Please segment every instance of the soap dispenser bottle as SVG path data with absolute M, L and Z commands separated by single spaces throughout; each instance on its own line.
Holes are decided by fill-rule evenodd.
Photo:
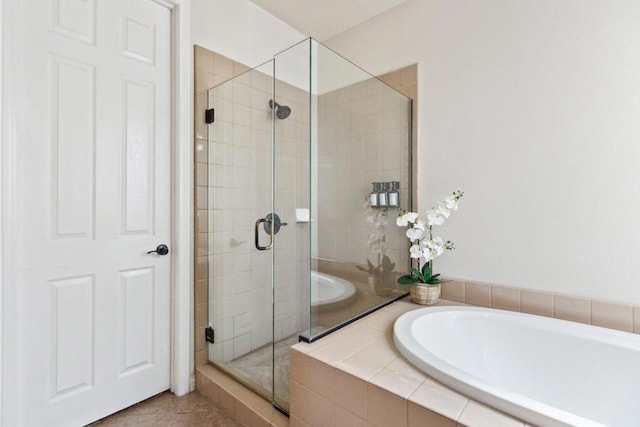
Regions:
M 369 203 L 371 207 L 377 207 L 379 203 L 378 195 L 379 191 L 380 183 L 376 182 L 373 182 L 373 191 L 370 193 L 369 198 Z
M 399 184 L 401 184 L 397 181 L 392 181 L 391 184 L 391 188 L 388 194 L 388 205 L 391 207 L 399 207 Z
M 381 188 L 378 194 L 378 206 L 381 207 L 387 207 L 388 205 L 388 195 L 389 183 L 385 182 L 386 183 L 380 183 Z

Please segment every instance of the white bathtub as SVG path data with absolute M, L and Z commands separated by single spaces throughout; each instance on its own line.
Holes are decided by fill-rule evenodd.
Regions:
M 633 334 L 555 319 L 492 309 L 450 306 L 419 309 L 406 313 L 397 319 L 394 326 L 394 344 L 406 358 L 429 375 L 465 395 L 539 426 L 640 426 L 640 336 Z
M 323 273 L 311 271 L 311 305 L 316 308 L 321 307 L 325 308 L 346 302 L 352 298 L 355 294 L 356 290 L 353 284 L 347 280 Z

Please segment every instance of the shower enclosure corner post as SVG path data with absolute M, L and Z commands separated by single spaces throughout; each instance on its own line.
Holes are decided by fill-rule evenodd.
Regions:
M 317 203 L 314 203 L 313 196 L 317 194 L 317 187 L 314 192 L 314 185 L 317 181 L 317 162 L 313 162 L 317 157 L 317 147 L 314 135 L 317 135 L 317 104 L 314 103 L 314 99 L 317 100 L 317 76 L 314 68 L 315 64 L 313 58 L 313 39 L 309 37 L 309 53 L 308 57 L 309 65 L 309 74 L 308 121 L 309 125 L 307 129 L 308 147 L 308 170 L 310 171 L 308 182 L 308 200 L 309 218 L 307 234 L 308 244 L 308 266 L 305 284 L 307 292 L 305 317 L 307 325 L 306 329 L 304 333 L 310 338 L 312 334 L 312 293 L 311 272 L 313 269 L 313 257 L 316 252 L 313 246 L 317 239 L 314 239 L 314 221 L 317 217 Z

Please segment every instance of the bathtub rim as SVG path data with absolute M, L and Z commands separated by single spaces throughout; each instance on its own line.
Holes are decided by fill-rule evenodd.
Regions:
M 340 296 L 325 300 L 323 300 L 321 304 L 315 303 L 311 300 L 311 309 L 321 309 L 334 308 L 338 305 L 345 303 L 352 299 L 355 295 L 357 290 L 353 283 L 346 279 L 329 274 L 312 270 L 310 276 L 313 280 L 314 275 L 319 278 L 327 277 L 343 285 L 345 291 Z
M 393 341 L 395 346 L 409 362 L 432 378 L 467 397 L 502 411 L 507 414 L 537 425 L 552 426 L 567 426 L 604 427 L 602 424 L 513 392 L 508 391 L 492 385 L 452 365 L 431 353 L 411 335 L 411 323 L 418 318 L 440 312 L 471 312 L 504 315 L 524 319 L 534 319 L 543 323 L 558 322 L 571 330 L 583 332 L 579 335 L 585 335 L 587 330 L 591 330 L 588 337 L 598 341 L 602 332 L 612 335 L 628 336 L 630 333 L 558 319 L 504 310 L 472 306 L 440 306 L 421 308 L 404 313 L 395 320 L 393 327 Z M 595 339 L 592 334 L 593 329 L 602 330 Z

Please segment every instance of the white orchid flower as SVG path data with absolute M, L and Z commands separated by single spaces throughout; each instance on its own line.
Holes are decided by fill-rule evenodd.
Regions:
M 447 207 L 446 203 L 442 202 L 441 202 L 436 209 L 441 215 L 448 219 L 451 214 L 451 210 Z
M 398 218 L 396 222 L 398 226 L 403 227 L 405 227 L 409 225 L 409 223 L 414 223 L 418 217 L 418 213 L 410 212 L 408 212 L 403 215 L 399 217 Z
M 417 219 L 414 224 L 413 227 L 416 229 L 423 230 L 423 232 L 426 228 L 426 224 L 423 220 L 419 219 Z
M 415 228 L 408 228 L 406 232 L 406 236 L 408 237 L 411 242 L 421 239 L 423 235 L 423 231 L 421 229 Z
M 444 253 L 445 248 L 444 243 L 441 238 L 437 237 L 425 243 L 425 247 L 424 251 L 428 256 L 429 260 L 434 259 L 438 257 Z
M 445 222 L 445 217 L 438 210 L 434 209 L 433 209 L 426 212 L 427 218 L 427 224 L 430 226 L 437 225 L 441 225 Z
M 422 251 L 422 256 L 425 260 L 427 262 L 432 261 L 435 257 L 435 253 L 431 248 L 427 247 Z
M 413 258 L 419 259 L 420 258 L 423 256 L 423 251 L 420 246 L 421 245 L 415 245 L 415 244 L 410 247 L 410 257 Z
M 454 210 L 455 212 L 458 208 L 458 203 L 455 197 L 455 195 L 451 194 L 446 198 L 444 202 L 449 210 Z

